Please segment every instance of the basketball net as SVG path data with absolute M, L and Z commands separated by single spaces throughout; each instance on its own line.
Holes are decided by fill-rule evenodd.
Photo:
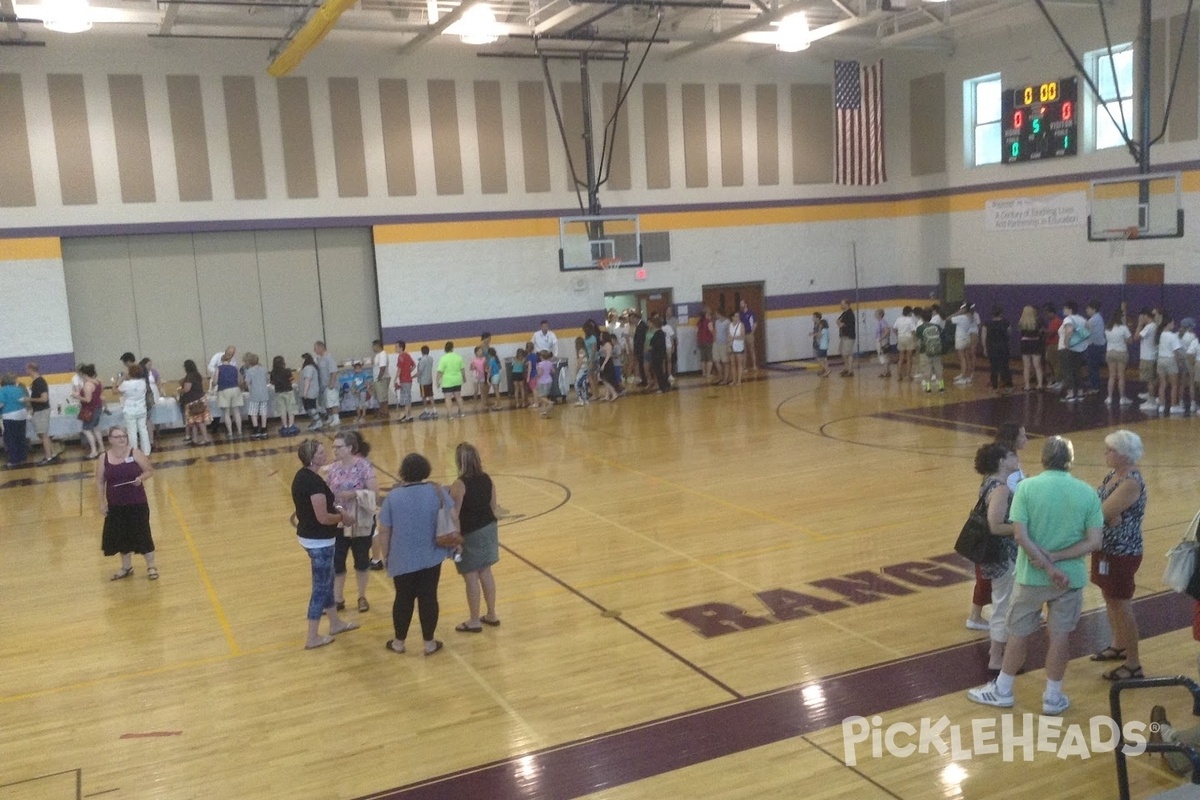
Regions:
M 621 259 L 614 257 L 604 257 L 596 260 L 597 267 L 606 277 L 606 283 L 611 284 L 615 282 L 616 277 L 618 270 L 622 263 Z
M 1126 241 L 1139 238 L 1139 229 L 1136 225 L 1124 228 L 1107 229 L 1103 232 L 1108 240 L 1110 258 L 1119 257 L 1124 256 L 1125 245 Z

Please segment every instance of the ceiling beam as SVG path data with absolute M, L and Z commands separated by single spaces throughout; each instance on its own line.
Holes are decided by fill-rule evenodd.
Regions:
M 17 16 L 12 0 L 0 0 L 0 15 L 9 20 L 5 24 L 7 32 L 6 40 L 10 42 L 23 41 L 26 35 L 16 20 Z
M 441 34 L 449 27 L 462 18 L 466 11 L 477 4 L 478 0 L 464 0 L 458 6 L 445 15 L 440 17 L 437 21 L 427 26 L 414 37 L 403 44 L 396 51 L 398 55 L 409 53 Z
M 177 2 L 169 2 L 166 9 L 163 13 L 158 32 L 159 35 L 169 35 L 178 17 L 181 5 Z

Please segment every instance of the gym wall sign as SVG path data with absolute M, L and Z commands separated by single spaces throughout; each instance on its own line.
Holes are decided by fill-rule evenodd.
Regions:
M 893 597 L 909 595 L 930 589 L 940 588 L 975 580 L 974 565 L 955 552 L 918 561 L 907 561 L 883 567 L 879 572 L 861 571 L 808 582 L 812 586 L 837 595 L 837 599 L 780 588 L 757 593 L 755 597 L 769 610 L 771 616 L 757 616 L 734 604 L 711 602 L 664 612 L 666 616 L 688 623 L 702 637 L 711 638 L 877 602 Z

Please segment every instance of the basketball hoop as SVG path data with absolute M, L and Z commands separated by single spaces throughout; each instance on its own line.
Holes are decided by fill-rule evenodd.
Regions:
M 614 257 L 604 257 L 596 260 L 595 263 L 597 269 L 603 271 L 620 268 L 622 261 L 621 259 Z
M 1109 253 L 1110 257 L 1120 256 L 1124 254 L 1124 245 L 1127 240 L 1139 239 L 1140 229 L 1136 226 L 1128 226 L 1128 227 L 1104 229 L 1101 234 L 1101 238 L 1108 241 L 1109 245 Z

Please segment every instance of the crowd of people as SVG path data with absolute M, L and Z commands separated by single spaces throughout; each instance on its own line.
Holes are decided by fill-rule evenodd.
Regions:
M 1082 592 L 1089 580 L 1101 589 L 1112 634 L 1111 643 L 1090 657 L 1092 661 L 1118 663 L 1099 677 L 1111 681 L 1145 677 L 1138 647 L 1139 633 L 1131 602 L 1143 551 L 1143 523 L 1147 500 L 1146 484 L 1137 466 L 1145 450 L 1139 435 L 1120 429 L 1105 437 L 1104 461 L 1109 470 L 1097 489 L 1070 475 L 1075 453 L 1071 440 L 1056 435 L 1047 439 L 1042 451 L 1042 474 L 1027 478 L 1021 470 L 1019 452 L 1028 441 L 1023 426 L 1011 423 L 1000 426 L 996 441 L 977 449 L 974 468 L 983 478 L 976 498 L 985 506 L 989 533 L 995 539 L 986 556 L 976 564 L 976 581 L 967 628 L 990 633 L 989 669 L 995 677 L 987 684 L 970 690 L 967 697 L 977 703 L 1007 708 L 1014 704 L 1014 683 L 1024 664 L 1028 640 L 1045 622 L 1049 641 L 1045 666 L 1047 681 L 1042 698 L 1044 714 L 1061 714 L 1071 704 L 1062 687 L 1069 656 L 1068 637 L 1078 623 L 1082 609 Z M 992 605 L 991 620 L 984 620 L 981 613 L 986 605 Z M 1090 575 L 1085 559 L 1091 555 Z
M 1144 308 L 1134 318 L 1122 307 L 1105 323 L 1100 301 L 1092 300 L 1081 310 L 1076 301 L 1023 307 L 1015 333 L 1022 369 L 1022 391 L 1061 391 L 1063 403 L 1076 403 L 1103 392 L 1105 405 L 1133 406 L 1138 401 L 1143 412 L 1182 415 L 1189 404 L 1195 412 L 1200 396 L 1200 371 L 1196 370 L 1200 349 L 1195 320 L 1188 316 L 1176 322 L 1163 308 Z M 891 377 L 894 352 L 897 379 L 919 381 L 926 392 L 945 392 L 944 357 L 953 351 L 957 356 L 958 375 L 952 381 L 957 386 L 972 385 L 980 354 L 988 360 L 990 389 L 1001 394 L 1013 391 L 1012 354 L 1013 327 L 1002 306 L 994 306 L 985 322 L 973 303 L 965 302 L 947 318 L 937 302 L 927 307 L 904 306 L 898 317 L 890 322 L 881 308 L 875 312 L 875 345 L 883 379 Z M 842 376 L 853 376 L 855 324 L 849 301 L 844 300 L 838 322 L 843 361 Z M 829 324 L 820 312 L 813 313 L 812 343 L 822 377 L 828 375 Z M 1137 345 L 1139 377 L 1146 389 L 1136 399 L 1127 392 L 1126 374 L 1132 346 Z

